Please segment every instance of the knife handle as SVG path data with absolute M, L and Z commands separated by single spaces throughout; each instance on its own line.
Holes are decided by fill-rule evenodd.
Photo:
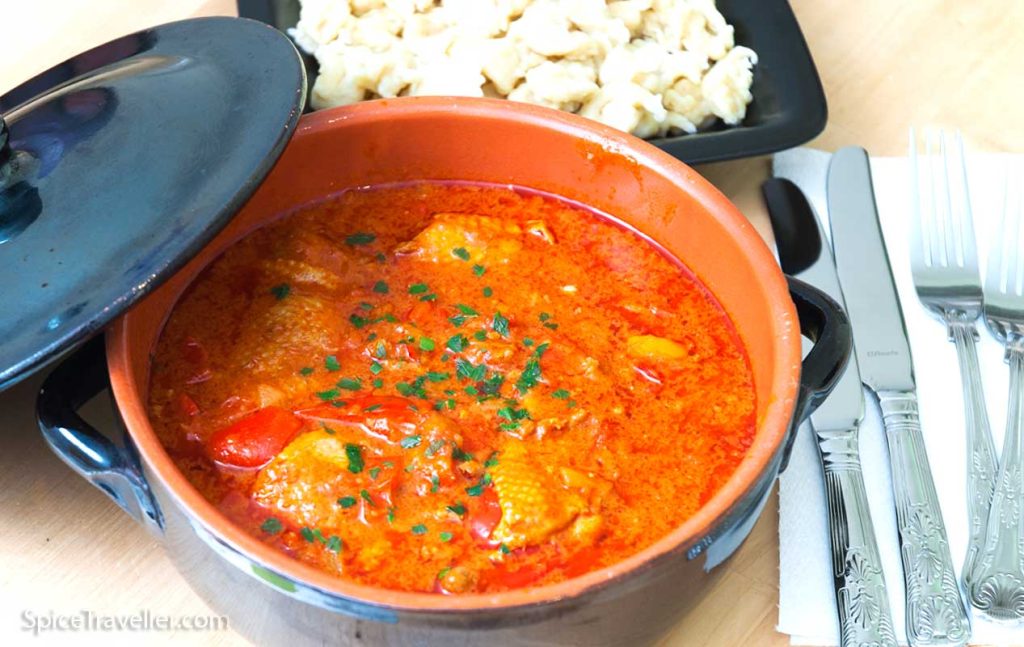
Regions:
M 954 572 L 947 536 L 924 444 L 919 418 L 916 394 L 912 391 L 883 391 L 877 391 L 886 432 L 892 476 L 892 486 L 897 516 L 897 525 L 903 566 L 906 596 L 906 630 L 910 645 L 965 644 L 970 636 L 970 623 Z
M 990 507 L 995 489 L 998 468 L 995 448 L 988 418 L 977 352 L 978 333 L 974 322 L 965 322 L 957 320 L 954 315 L 947 315 L 949 338 L 956 346 L 963 392 L 967 446 L 966 458 L 967 482 L 967 502 L 969 522 L 969 538 L 961 578 L 968 593 L 972 590 L 972 580 L 978 559 L 984 549 Z
M 886 587 L 867 498 L 859 456 L 857 429 L 838 431 L 815 431 L 824 474 L 829 523 L 835 598 L 840 622 L 841 647 L 860 647 L 864 646 L 897 647 Z

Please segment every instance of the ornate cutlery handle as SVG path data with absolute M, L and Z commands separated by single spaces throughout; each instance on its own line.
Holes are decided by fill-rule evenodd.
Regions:
M 966 323 L 956 320 L 955 313 L 946 314 L 949 337 L 956 345 L 964 398 L 967 450 L 967 501 L 969 524 L 969 536 L 962 574 L 965 589 L 970 591 L 977 558 L 983 551 L 990 506 L 995 488 L 998 465 L 984 397 L 977 352 L 978 333 L 974 322 Z
M 1007 345 L 1006 358 L 1010 366 L 1009 397 L 1002 463 L 988 519 L 986 540 L 983 551 L 977 560 L 968 593 L 971 603 L 985 614 L 997 619 L 1017 621 L 1024 619 L 1024 562 L 1022 556 L 1021 506 L 1024 495 L 1024 477 L 1022 461 L 1022 428 L 1024 424 L 1024 408 L 1021 401 L 1024 396 L 1024 343 Z
M 878 391 L 878 395 L 886 431 L 892 476 L 892 484 L 906 591 L 906 629 L 910 645 L 965 644 L 970 635 L 970 623 L 956 580 L 946 534 L 920 427 L 916 394 L 912 391 Z
M 888 599 L 860 464 L 856 428 L 842 431 L 815 431 L 824 472 L 832 554 L 832 567 L 842 647 L 897 647 Z

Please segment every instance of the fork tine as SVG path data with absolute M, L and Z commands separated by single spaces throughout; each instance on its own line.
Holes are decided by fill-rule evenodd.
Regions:
M 1024 193 L 1018 184 L 1013 184 L 1016 198 L 1014 209 L 1007 208 L 1008 216 L 1014 221 L 1012 233 L 1008 236 L 1009 254 L 1012 258 L 1015 282 L 1014 289 L 1008 291 L 1018 296 L 1024 296 L 1024 256 L 1021 249 L 1023 243 L 1022 238 L 1022 218 L 1024 214 L 1022 210 L 1022 202 L 1024 202 Z M 1007 176 L 1008 189 L 1011 184 Z
M 937 135 L 941 166 L 942 180 L 939 184 L 938 192 L 935 197 L 937 203 L 941 202 L 942 223 L 945 239 L 946 265 L 954 263 L 958 266 L 962 266 L 962 260 L 957 248 L 959 236 L 956 235 L 957 229 L 954 220 L 953 205 L 951 195 L 950 174 L 949 169 L 950 161 L 947 148 L 947 139 L 945 131 L 939 130 Z
M 923 170 L 923 179 L 926 183 L 924 194 L 927 200 L 926 208 L 927 226 L 933 266 L 946 266 L 945 237 L 942 228 L 942 219 L 938 217 L 938 205 L 936 199 L 936 190 L 934 174 L 934 157 L 932 147 L 932 134 L 929 128 L 924 128 L 923 133 L 924 158 L 922 166 Z
M 967 171 L 967 162 L 965 154 L 962 134 L 958 129 L 955 133 L 955 138 L 960 168 L 961 204 L 961 248 L 964 255 L 964 264 L 977 268 L 978 263 L 976 241 L 970 197 L 970 190 Z
M 912 259 L 917 257 L 924 266 L 929 267 L 933 265 L 928 227 L 928 223 L 925 222 L 925 211 L 921 202 L 921 192 L 920 185 L 922 180 L 918 157 L 916 132 L 912 125 L 909 131 L 909 140 L 908 151 L 910 160 L 911 176 L 912 225 L 911 230 Z
M 1020 282 L 1017 278 L 1019 264 L 1016 259 L 1020 226 L 1019 199 L 1015 210 L 1011 200 L 1010 181 L 1010 171 L 1007 167 L 1004 171 L 1002 208 L 998 228 L 994 230 L 990 247 L 985 291 L 993 297 L 1010 293 L 1018 293 Z

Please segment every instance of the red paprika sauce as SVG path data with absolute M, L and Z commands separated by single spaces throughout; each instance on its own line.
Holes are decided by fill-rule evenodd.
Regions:
M 174 309 L 156 349 L 149 404 L 154 425 L 168 452 L 199 491 L 253 536 L 322 570 L 362 584 L 409 591 L 449 593 L 492 592 L 559 581 L 619 561 L 654 542 L 690 517 L 736 469 L 755 433 L 755 397 L 748 359 L 731 322 L 710 293 L 686 269 L 621 223 L 560 199 L 504 186 L 426 182 L 353 190 L 291 214 L 239 241 L 202 273 Z

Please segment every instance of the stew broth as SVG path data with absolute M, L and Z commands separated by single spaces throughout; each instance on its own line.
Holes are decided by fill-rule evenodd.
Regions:
M 176 306 L 156 347 L 149 404 L 154 427 L 173 459 L 200 492 L 249 533 L 307 563 L 362 584 L 401 590 L 449 593 L 490 592 L 558 581 L 619 561 L 654 542 L 690 517 L 733 474 L 755 433 L 755 395 L 747 356 L 729 319 L 708 291 L 690 273 L 642 237 L 607 218 L 561 199 L 503 186 L 425 182 L 354 190 L 300 210 L 242 239 L 203 272 Z

